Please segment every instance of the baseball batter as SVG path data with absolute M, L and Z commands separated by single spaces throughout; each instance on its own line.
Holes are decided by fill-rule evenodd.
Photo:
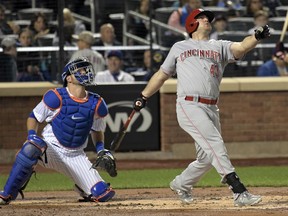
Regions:
M 207 171 L 214 167 L 222 178 L 221 183 L 227 183 L 233 192 L 235 206 L 255 205 L 261 201 L 261 197 L 248 192 L 246 188 L 237 175 L 233 166 L 231 163 L 221 135 L 219 112 L 217 105 L 219 98 L 219 88 L 225 66 L 229 63 L 242 58 L 245 54 L 256 46 L 259 40 L 263 39 L 270 36 L 269 27 L 267 26 L 259 27 L 253 35 L 245 37 L 242 42 L 235 42 L 209 39 L 209 35 L 212 29 L 211 24 L 214 18 L 214 14 L 210 11 L 199 9 L 195 9 L 189 15 L 186 21 L 186 30 L 191 38 L 183 41 L 177 42 L 173 45 L 160 69 L 153 76 L 139 97 L 134 100 L 134 109 L 138 111 L 145 107 L 146 101 L 153 94 L 160 89 L 164 82 L 176 72 L 177 74 L 177 106 L 176 104 L 177 117 L 180 127 L 188 133 L 194 139 L 196 148 L 197 159 L 191 163 L 187 168 L 170 183 L 170 188 L 179 195 L 182 202 L 189 203 L 193 202 L 192 191 L 193 187 Z
M 116 168 L 113 155 L 108 150 L 104 149 L 104 135 L 105 123 L 103 119 L 108 113 L 108 109 L 103 98 L 96 94 L 85 91 L 85 86 L 93 82 L 95 74 L 93 70 L 93 65 L 85 58 L 78 58 L 68 63 L 65 67 L 62 76 L 64 84 L 64 88 L 51 89 L 45 93 L 41 102 L 32 111 L 27 121 L 28 137 L 17 155 L 9 177 L 4 187 L 4 191 L 0 192 L 0 204 L 7 204 L 11 201 L 16 199 L 19 192 L 22 192 L 29 180 L 37 163 L 45 167 L 53 169 L 69 177 L 75 184 L 75 188 L 84 199 L 84 201 L 93 202 L 104 202 L 109 200 L 115 195 L 115 191 L 103 180 L 96 169 L 91 169 L 92 165 L 85 153 L 84 149 L 87 145 L 87 139 L 90 133 L 95 144 L 98 155 L 95 167 L 109 168 L 108 173 L 112 176 L 116 176 Z M 42 133 L 42 137 L 37 135 L 37 126 L 45 121 L 47 123 Z

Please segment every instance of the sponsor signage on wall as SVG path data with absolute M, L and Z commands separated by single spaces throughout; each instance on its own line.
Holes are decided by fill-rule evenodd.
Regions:
M 109 113 L 105 119 L 106 123 L 105 140 L 105 148 L 109 149 L 110 143 L 119 131 L 122 126 L 127 119 L 132 110 L 133 104 L 133 100 L 137 98 L 146 85 L 146 83 L 140 83 L 126 84 L 102 84 L 87 87 L 88 90 L 98 94 L 103 97 L 109 109 Z M 149 99 L 146 107 L 139 112 L 135 113 L 127 129 L 127 132 L 122 142 L 120 147 L 117 151 L 127 152 L 128 151 L 147 151 L 160 150 L 160 144 L 159 101 L 159 93 L 156 93 Z M 90 139 L 87 150 L 95 150 Z

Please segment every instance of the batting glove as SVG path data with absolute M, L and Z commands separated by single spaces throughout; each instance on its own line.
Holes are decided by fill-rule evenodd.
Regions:
M 136 111 L 139 111 L 146 106 L 147 100 L 147 98 L 141 94 L 140 93 L 140 97 L 136 98 L 134 101 L 133 109 Z
M 256 40 L 260 41 L 260 40 L 270 37 L 270 29 L 268 25 L 266 25 L 262 27 L 257 27 L 259 28 L 255 29 L 255 36 Z

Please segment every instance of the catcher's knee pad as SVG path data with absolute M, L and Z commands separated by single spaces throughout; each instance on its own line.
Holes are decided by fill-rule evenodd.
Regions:
M 105 202 L 111 199 L 115 195 L 115 191 L 110 187 L 110 185 L 102 181 L 98 181 L 91 189 L 91 193 L 93 198 L 93 200 L 101 202 Z
M 34 170 L 34 166 L 37 162 L 39 158 L 47 148 L 47 143 L 39 137 L 36 138 L 30 137 L 23 145 L 16 157 L 16 159 L 14 163 L 8 179 L 4 187 L 4 191 L 0 195 L 3 198 L 7 200 L 15 200 L 18 194 L 21 189 L 29 180 Z

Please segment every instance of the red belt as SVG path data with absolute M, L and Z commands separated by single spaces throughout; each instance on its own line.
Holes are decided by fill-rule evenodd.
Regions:
M 187 96 L 186 95 L 185 100 L 190 101 L 192 101 L 199 102 L 204 104 L 213 105 L 217 104 L 218 99 L 207 99 L 200 97 Z

